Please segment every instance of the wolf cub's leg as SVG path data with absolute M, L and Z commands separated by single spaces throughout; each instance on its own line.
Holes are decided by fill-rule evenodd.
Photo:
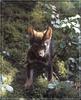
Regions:
M 32 86 L 33 82 L 33 77 L 34 69 L 33 68 L 31 69 L 32 68 L 27 68 L 27 76 L 26 81 L 24 86 L 26 90 L 27 89 L 28 89 Z

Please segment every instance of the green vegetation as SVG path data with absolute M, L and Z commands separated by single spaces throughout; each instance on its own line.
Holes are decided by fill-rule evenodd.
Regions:
M 72 28 L 75 26 L 70 23 L 73 22 L 77 23 L 78 26 L 80 21 L 80 25 L 81 23 L 80 19 L 73 20 L 70 22 L 69 19 L 70 18 L 77 15 L 78 13 L 81 17 L 81 11 L 80 13 L 81 5 L 81 0 L 57 0 L 57 2 L 53 0 L 47 1 L 43 0 L 37 0 L 39 1 L 33 0 L 17 0 L 12 2 L 7 0 L 6 0 L 2 2 L 0 1 L 2 8 L 0 20 L 2 22 L 0 26 L 0 33 L 1 31 L 0 38 L 0 74 L 4 75 L 5 78 L 6 76 L 5 84 L 8 84 L 12 86 L 14 90 L 12 94 L 8 91 L 3 91 L 5 92 L 0 91 L 0 97 L 7 98 L 45 98 L 49 97 L 52 98 L 70 98 L 68 97 L 75 98 L 75 97 L 79 98 L 79 92 L 81 92 L 81 88 L 77 85 L 75 85 L 80 83 L 81 77 L 77 74 L 81 72 L 78 70 L 72 72 L 68 71 L 68 60 L 70 57 L 76 59 L 77 63 L 81 62 L 81 58 L 80 60 L 81 54 L 81 32 L 79 29 L 79 25 L 77 30 Z M 52 44 L 54 45 L 53 52 L 55 54 L 53 59 L 53 63 L 52 64 L 57 77 L 58 77 L 59 82 L 59 86 L 53 91 L 46 94 L 48 83 L 46 79 L 41 76 L 43 75 L 38 76 L 34 81 L 33 89 L 31 90 L 24 90 L 24 84 L 26 76 L 25 73 L 26 69 L 24 66 L 25 60 L 27 55 L 27 51 L 29 47 L 29 41 L 27 37 L 26 36 L 26 31 L 25 31 L 29 25 L 33 25 L 35 29 L 41 31 L 45 29 L 49 25 L 52 27 L 53 31 L 53 38 L 54 42 Z M 65 80 L 67 80 L 69 76 L 70 73 L 72 76 L 73 81 L 75 81 L 75 83 L 74 86 L 70 87 L 69 83 L 65 82 Z M 60 19 L 61 23 L 59 25 L 59 21 L 57 21 L 57 27 L 55 27 L 54 23 L 52 24 L 53 20 L 54 21 L 53 17 L 57 17 L 55 18 Z M 67 18 L 69 21 L 65 23 L 64 20 L 66 21 Z M 56 28 L 61 25 L 62 25 L 60 28 Z M 63 25 L 66 25 L 66 27 L 63 27 Z M 55 75 L 53 79 L 56 79 Z M 71 24 L 71 25 L 70 29 L 69 26 L 70 24 Z M 77 90 L 80 88 L 80 91 Z M 77 65 L 81 67 L 81 65 Z M 78 33 L 75 32 L 78 31 Z M 75 2 L 70 2 L 73 1 Z M 53 14 L 54 16 L 51 15 Z

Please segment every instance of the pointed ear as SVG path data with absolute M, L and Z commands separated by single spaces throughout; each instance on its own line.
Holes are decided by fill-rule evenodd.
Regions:
M 44 40 L 53 38 L 52 37 L 52 29 L 49 25 L 49 27 L 47 27 L 47 29 L 44 34 L 43 39 Z
M 32 27 L 28 27 L 27 32 L 27 34 L 31 40 L 31 38 L 37 39 L 36 38 L 42 39 L 44 34 L 46 31 L 46 30 L 43 32 L 37 31 L 31 26 Z
M 32 38 L 34 34 L 33 30 L 33 26 L 29 26 L 26 30 L 27 35 L 31 38 Z

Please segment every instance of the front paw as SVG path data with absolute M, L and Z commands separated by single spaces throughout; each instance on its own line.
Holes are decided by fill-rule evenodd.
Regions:
M 30 89 L 30 88 L 32 85 L 33 81 L 32 80 L 28 80 L 24 85 L 25 90 L 26 89 Z

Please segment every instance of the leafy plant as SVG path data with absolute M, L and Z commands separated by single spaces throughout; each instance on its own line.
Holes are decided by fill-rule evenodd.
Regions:
M 72 17 L 64 18 L 64 20 L 57 19 L 56 22 L 52 21 L 51 20 L 51 25 L 52 23 L 54 27 L 63 29 L 65 31 L 69 29 L 71 33 L 74 29 L 75 34 L 76 33 L 79 33 L 80 35 L 80 27 L 79 20 L 77 20 L 81 18 L 80 15 L 77 14 L 76 16 Z M 67 33 L 68 33 L 68 32 L 67 31 Z
M 1 93 L 2 95 L 5 91 L 6 93 L 6 90 L 12 93 L 13 91 L 13 87 L 6 83 L 7 79 L 7 78 L 0 74 L 0 89 L 2 93 Z

